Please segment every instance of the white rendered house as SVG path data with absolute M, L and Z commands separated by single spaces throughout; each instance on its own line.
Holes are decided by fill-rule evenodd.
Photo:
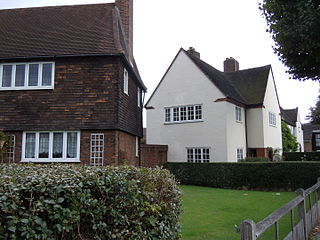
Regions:
M 239 71 L 239 64 L 235 59 L 229 58 L 224 63 L 224 72 L 219 71 L 200 59 L 200 54 L 191 48 L 187 51 L 181 48 L 146 105 L 147 113 L 147 144 L 165 144 L 169 146 L 168 153 L 168 162 L 236 162 L 248 156 L 268 157 L 268 147 L 282 149 L 281 130 L 281 119 L 279 103 L 271 65 Z
M 290 129 L 292 134 L 296 137 L 298 144 L 298 151 L 300 152 L 304 152 L 304 141 L 302 125 L 298 108 L 299 107 L 292 109 L 282 109 L 281 107 L 282 120 L 287 124 Z

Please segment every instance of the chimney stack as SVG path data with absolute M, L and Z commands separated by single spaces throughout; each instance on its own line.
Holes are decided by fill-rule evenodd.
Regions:
M 125 36 L 128 46 L 130 60 L 134 59 L 133 58 L 133 0 L 115 0 L 115 4 L 118 9 L 119 9 L 120 15 L 124 29 L 125 33 Z
M 196 49 L 192 47 L 191 46 L 187 52 L 189 53 L 189 54 L 194 56 L 195 57 L 199 58 L 200 60 L 200 53 L 195 50 Z
M 228 58 L 227 57 L 225 61 L 224 62 L 224 72 L 234 72 L 239 71 L 239 64 L 237 60 L 236 60 L 232 57 Z

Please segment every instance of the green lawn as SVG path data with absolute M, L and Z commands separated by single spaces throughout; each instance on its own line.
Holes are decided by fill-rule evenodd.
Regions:
M 181 186 L 183 193 L 183 208 L 184 212 L 181 219 L 182 227 L 182 240 L 240 240 L 240 235 L 235 232 L 234 224 L 239 226 L 242 220 L 251 219 L 257 222 L 261 220 L 277 209 L 284 205 L 295 197 L 295 193 L 288 192 L 277 194 L 273 192 L 247 191 L 218 189 L 205 187 L 191 186 Z M 262 239 L 270 239 L 270 235 L 273 236 L 273 229 L 266 233 Z M 282 222 L 280 222 L 281 231 L 284 228 Z

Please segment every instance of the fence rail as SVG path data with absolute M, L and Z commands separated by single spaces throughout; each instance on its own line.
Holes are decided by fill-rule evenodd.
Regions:
M 318 178 L 317 183 L 311 187 L 305 190 L 299 189 L 296 191 L 297 197 L 281 208 L 277 210 L 261 221 L 257 223 L 251 220 L 246 220 L 242 222 L 240 228 L 241 240 L 256 240 L 265 232 L 269 229 L 274 226 L 275 228 L 275 235 L 274 239 L 280 240 L 280 233 L 279 222 L 281 218 L 290 213 L 290 218 L 291 230 L 287 236 L 282 240 L 307 240 L 309 235 L 314 227 L 317 225 L 320 219 L 320 178 Z M 298 221 L 296 224 L 294 218 L 295 220 L 294 210 L 297 206 L 298 212 Z M 316 200 L 312 201 L 312 196 L 314 194 Z M 307 212 L 307 203 L 309 207 Z

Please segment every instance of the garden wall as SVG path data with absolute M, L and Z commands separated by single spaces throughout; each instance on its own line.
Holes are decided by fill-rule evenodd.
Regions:
M 141 166 L 144 167 L 152 167 L 161 166 L 168 161 L 167 160 L 168 145 L 158 145 L 142 144 L 141 147 Z

